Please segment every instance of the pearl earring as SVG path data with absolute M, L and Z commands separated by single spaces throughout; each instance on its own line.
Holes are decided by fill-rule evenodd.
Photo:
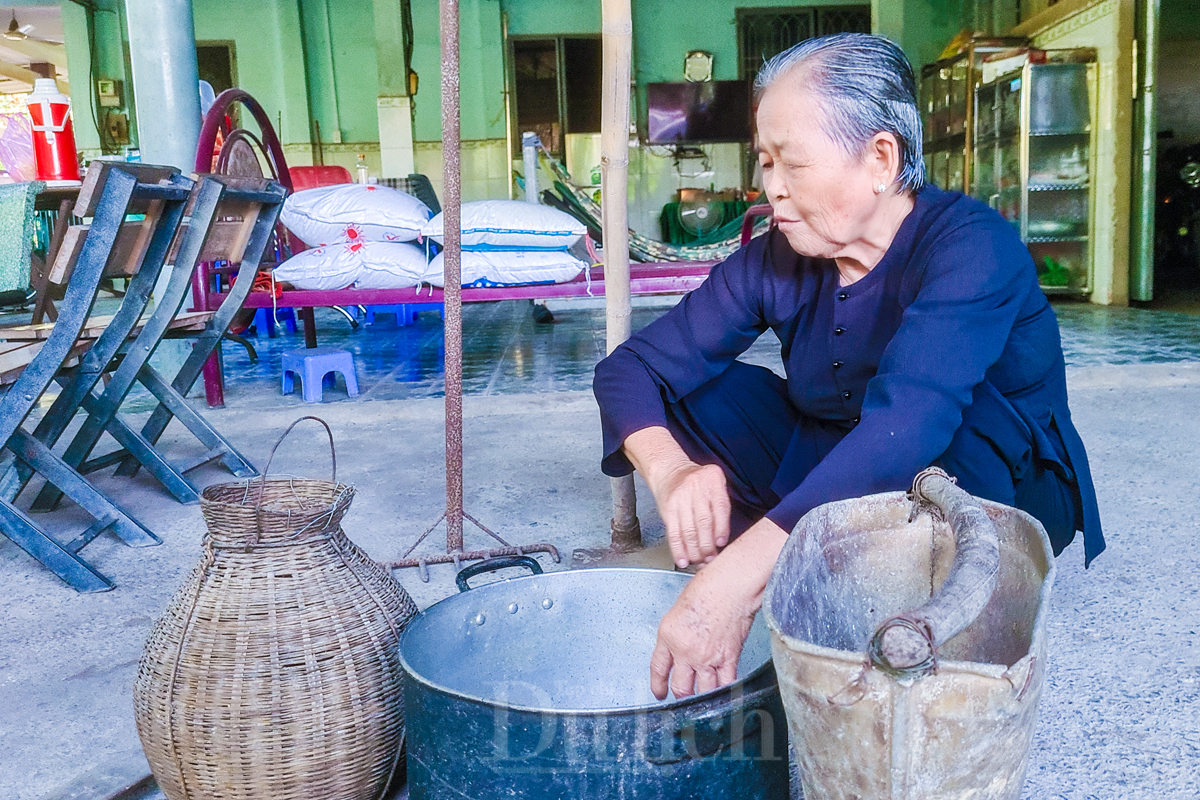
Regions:
M 875 187 L 875 191 L 877 194 L 881 194 L 886 191 L 887 187 L 885 183 L 880 183 Z

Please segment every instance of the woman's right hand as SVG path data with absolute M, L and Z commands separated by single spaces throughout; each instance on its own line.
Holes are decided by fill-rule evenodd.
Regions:
M 652 427 L 635 432 L 626 439 L 624 446 L 626 453 L 646 481 L 656 501 L 675 563 L 681 568 L 710 561 L 729 541 L 730 504 L 725 475 L 719 466 L 698 464 L 689 459 L 664 427 Z

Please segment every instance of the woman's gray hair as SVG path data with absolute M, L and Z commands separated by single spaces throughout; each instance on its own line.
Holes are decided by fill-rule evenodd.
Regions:
M 824 131 L 850 158 L 859 157 L 872 137 L 881 132 L 892 133 L 901 147 L 901 163 L 897 181 L 903 189 L 915 193 L 925 184 L 925 170 L 922 155 L 922 128 L 913 69 L 900 47 L 886 38 L 863 33 L 843 33 L 804 41 L 770 59 L 759 73 L 755 82 L 755 93 L 759 96 L 780 77 L 801 66 L 808 70 L 806 88 L 822 101 Z

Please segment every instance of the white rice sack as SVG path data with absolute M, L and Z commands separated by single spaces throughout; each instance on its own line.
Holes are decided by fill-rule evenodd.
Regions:
M 461 285 L 473 287 L 486 287 L 560 283 L 572 280 L 588 266 L 565 251 L 465 251 L 461 252 Z M 437 286 L 444 286 L 444 254 L 439 254 L 430 262 L 431 282 Z
M 549 206 L 513 200 L 487 200 L 463 203 L 461 209 L 462 248 L 466 250 L 564 250 L 580 240 L 587 228 L 571 215 Z M 439 213 L 422 228 L 422 234 L 442 244 L 444 234 L 444 215 Z
M 435 279 L 440 283 L 440 272 L 434 273 L 423 247 L 409 243 L 365 242 L 357 252 L 362 262 L 362 269 L 355 283 L 356 288 L 371 289 L 392 289 L 407 288 L 430 283 Z
M 356 251 L 364 247 L 364 242 L 336 244 L 309 249 L 293 256 L 277 266 L 273 271 L 275 281 L 289 283 L 299 290 L 339 290 L 354 284 L 360 277 L 364 263 Z
M 384 186 L 353 184 L 340 184 L 303 190 L 287 196 L 281 215 L 282 223 L 307 244 L 316 245 L 358 241 L 403 242 L 416 240 L 433 212 L 415 196 Z

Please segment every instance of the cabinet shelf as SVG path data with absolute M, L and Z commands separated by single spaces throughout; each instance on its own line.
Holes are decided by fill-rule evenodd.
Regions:
M 1075 236 L 1030 236 L 1026 238 L 1026 243 L 1031 244 L 1065 243 L 1068 242 L 1082 242 L 1087 241 L 1089 237 L 1086 235 L 1077 235 Z
M 946 151 L 961 151 L 965 143 L 965 131 L 956 133 L 943 135 L 925 142 L 923 148 L 926 153 L 930 153 Z
M 1031 137 L 1090 137 L 1091 131 L 1088 129 L 1077 130 L 1031 130 L 1028 135 Z
M 1031 183 L 1028 187 L 1028 192 L 1072 191 L 1088 190 L 1089 186 L 1088 182 L 1079 182 L 1077 183 Z
M 1045 294 L 1052 295 L 1087 295 L 1089 290 L 1081 287 L 1061 286 L 1053 286 L 1039 283 L 1039 286 Z

